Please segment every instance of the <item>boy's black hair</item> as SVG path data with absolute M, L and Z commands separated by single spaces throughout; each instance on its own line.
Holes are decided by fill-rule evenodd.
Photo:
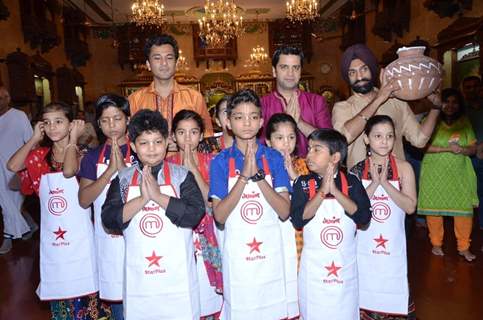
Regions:
M 176 39 L 172 36 L 168 34 L 160 34 L 162 35 L 157 35 L 149 38 L 147 39 L 144 47 L 144 51 L 145 59 L 149 60 L 150 53 L 153 46 L 159 46 L 167 44 L 172 46 L 175 55 L 175 59 L 177 62 L 179 55 L 179 48 Z
M 106 94 L 99 97 L 95 103 L 96 119 L 97 121 L 101 118 L 103 111 L 109 107 L 114 107 L 119 109 L 125 114 L 126 118 L 130 116 L 130 106 L 128 100 L 124 97 L 120 96 L 116 94 Z
M 300 48 L 288 46 L 280 46 L 274 53 L 272 59 L 272 65 L 275 69 L 280 59 L 280 55 L 295 55 L 299 56 L 300 60 L 301 67 L 303 67 L 303 63 L 304 57 L 303 51 Z
M 340 154 L 340 159 L 339 164 L 343 164 L 347 155 L 347 147 L 348 145 L 347 140 L 344 135 L 342 135 L 339 131 L 332 129 L 324 128 L 314 130 L 308 137 L 308 140 L 312 140 L 320 142 L 328 148 L 331 156 L 337 152 L 341 153 Z
M 232 96 L 230 95 L 225 95 L 216 103 L 215 108 L 215 117 L 219 119 L 220 119 L 220 111 L 222 104 L 226 102 L 228 105 L 228 103 Z
M 159 132 L 166 140 L 168 137 L 168 123 L 159 112 L 146 109 L 141 109 L 132 117 L 128 126 L 128 134 L 130 141 L 135 142 L 138 136 L 147 131 L 150 132 Z
M 284 113 L 274 113 L 270 118 L 266 126 L 265 133 L 267 141 L 268 140 L 270 140 L 273 133 L 276 129 L 277 125 L 281 123 L 288 123 L 293 127 L 295 134 L 297 131 L 297 125 L 293 117 L 288 114 Z
M 386 115 L 375 115 L 373 116 L 372 116 L 368 119 L 364 129 L 364 133 L 368 136 L 375 125 L 382 123 L 387 123 L 391 125 L 393 129 L 394 132 L 395 130 L 395 126 L 393 121 L 392 118 Z
M 458 111 L 454 114 L 450 116 L 447 116 L 443 110 L 440 114 L 441 119 L 446 123 L 452 120 L 454 120 L 453 121 L 458 119 L 465 114 L 466 110 L 466 108 L 463 96 L 460 91 L 454 88 L 447 88 L 441 91 L 441 99 L 443 103 L 447 102 L 448 98 L 452 96 L 456 98 L 458 105 Z
M 171 131 L 174 134 L 180 121 L 185 120 L 190 120 L 190 119 L 195 121 L 200 129 L 200 132 L 203 133 L 205 128 L 204 127 L 204 123 L 202 118 L 197 112 L 190 110 L 183 109 L 176 113 L 176 114 L 173 119 Z
M 230 117 L 232 112 L 235 107 L 242 103 L 251 103 L 255 105 L 260 111 L 260 115 L 261 113 L 261 105 L 260 100 L 256 93 L 253 90 L 249 89 L 242 89 L 234 94 L 230 99 L 228 102 L 227 107 L 227 113 L 228 117 Z

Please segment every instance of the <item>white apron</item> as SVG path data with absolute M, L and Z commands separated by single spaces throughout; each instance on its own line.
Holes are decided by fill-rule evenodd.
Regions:
M 40 282 L 37 293 L 41 300 L 60 300 L 84 296 L 98 291 L 93 228 L 91 219 L 90 210 L 81 208 L 78 202 L 78 183 L 76 177 L 66 179 L 61 172 L 43 174 L 40 181 L 39 195 L 41 211 L 40 246 Z
M 97 260 L 99 276 L 99 290 L 100 298 L 105 300 L 116 301 L 122 300 L 124 260 L 124 240 L 122 235 L 115 235 L 107 233 L 103 226 L 101 217 L 102 209 L 110 183 L 108 183 L 103 190 L 93 203 L 94 213 L 94 220 Z M 106 144 L 104 144 L 99 156 L 96 168 L 98 178 L 107 170 L 108 163 L 105 159 Z M 130 147 L 128 141 L 125 162 L 129 167 L 131 162 L 130 155 Z M 111 180 L 117 176 L 117 172 L 111 179 Z
M 287 307 L 285 289 L 284 263 L 281 226 L 277 214 L 265 199 L 257 183 L 250 181 L 245 187 L 241 199 L 231 213 L 225 223 L 223 254 L 223 270 L 224 302 L 222 310 L 221 319 L 248 319 L 252 320 L 261 319 L 265 320 L 278 319 L 283 319 L 287 317 Z M 235 162 L 233 157 L 229 159 L 229 190 L 231 190 L 238 179 L 238 175 L 235 171 Z M 264 170 L 266 174 L 266 181 L 271 185 L 271 178 L 269 168 L 265 157 L 263 157 Z
M 370 311 L 393 314 L 407 315 L 409 295 L 407 273 L 407 262 L 405 228 L 405 212 L 395 204 L 380 184 L 371 199 L 372 210 L 372 217 L 371 222 L 367 230 L 359 230 L 357 237 L 357 247 L 359 278 L 359 290 L 360 308 Z M 389 181 L 396 189 L 400 189 L 396 164 L 393 156 L 390 156 L 390 162 L 393 173 L 393 180 Z M 368 169 L 370 165 L 367 159 L 362 179 L 365 189 L 371 182 L 368 178 Z
M 284 256 L 284 263 L 286 292 L 287 306 L 287 319 L 297 318 L 299 315 L 298 288 L 297 265 L 297 252 L 295 230 L 289 218 L 285 221 L 278 220 L 281 225 Z
M 165 214 L 165 210 L 151 200 L 142 210 L 134 216 L 123 233 L 125 241 L 125 266 L 124 315 L 127 320 L 177 320 L 200 319 L 199 291 L 194 258 L 192 229 L 180 228 L 173 224 Z M 172 185 L 168 163 L 164 162 L 163 169 L 166 184 L 159 186 L 162 194 L 177 197 Z M 128 201 L 140 195 L 140 188 L 138 184 L 138 169 L 134 172 L 128 192 Z
M 346 215 L 342 206 L 333 198 L 325 198 L 316 213 L 313 219 L 304 226 L 304 245 L 301 258 L 299 276 L 299 290 L 300 312 L 304 320 L 350 320 L 359 319 L 359 313 L 357 279 L 356 246 L 355 238 L 356 224 Z M 341 171 L 342 192 L 348 196 L 347 179 Z M 315 179 L 310 179 L 309 183 L 310 199 L 316 194 L 315 185 Z

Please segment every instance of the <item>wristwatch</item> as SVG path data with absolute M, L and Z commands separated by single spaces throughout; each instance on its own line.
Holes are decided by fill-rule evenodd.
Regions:
M 264 179 L 265 179 L 265 174 L 263 170 L 264 169 L 259 169 L 257 173 L 250 178 L 251 181 L 256 182 L 260 181 Z

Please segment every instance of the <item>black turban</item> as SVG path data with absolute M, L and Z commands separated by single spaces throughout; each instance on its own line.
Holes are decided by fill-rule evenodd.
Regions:
M 341 63 L 341 74 L 343 79 L 349 83 L 348 71 L 351 63 L 354 59 L 359 59 L 365 63 L 370 69 L 373 83 L 377 83 L 378 71 L 378 63 L 376 58 L 369 48 L 363 44 L 356 44 L 351 46 L 346 49 L 342 56 Z

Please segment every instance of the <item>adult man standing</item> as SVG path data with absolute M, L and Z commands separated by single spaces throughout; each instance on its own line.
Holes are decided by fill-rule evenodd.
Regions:
M 144 50 L 148 70 L 152 72 L 154 78 L 152 83 L 147 87 L 141 89 L 131 94 L 128 98 L 130 105 L 131 116 L 133 115 L 140 109 L 146 108 L 159 111 L 167 121 L 170 129 L 172 120 L 175 114 L 182 109 L 192 110 L 200 114 L 204 120 L 205 128 L 205 137 L 213 135 L 213 129 L 211 119 L 207 109 L 206 104 L 200 92 L 181 85 L 176 82 L 174 78 L 176 71 L 176 65 L 179 55 L 179 50 L 177 42 L 171 35 L 163 34 L 147 39 Z
M 300 81 L 304 57 L 303 53 L 300 49 L 292 47 L 285 46 L 276 50 L 272 59 L 272 67 L 273 75 L 276 79 L 276 89 L 261 99 L 262 109 L 262 115 L 264 119 L 264 125 L 261 137 L 264 139 L 264 130 L 271 116 L 276 113 L 286 113 L 292 116 L 295 120 L 297 124 L 297 155 L 302 156 L 306 156 L 308 143 L 307 136 L 318 128 L 331 128 L 330 113 L 325 100 L 322 96 L 304 91 L 299 90 L 298 86 Z
M 375 88 L 376 76 L 378 72 L 377 60 L 369 48 L 362 44 L 356 44 L 346 49 L 341 60 L 341 70 L 342 76 L 351 86 L 353 93 L 347 100 L 335 104 L 332 115 L 332 123 L 335 129 L 344 134 L 349 144 L 347 160 L 348 169 L 366 158 L 366 147 L 364 143 L 362 134 L 367 120 L 376 113 L 390 116 L 395 124 L 395 142 L 393 152 L 399 159 L 405 159 L 402 140 L 402 136 L 415 147 L 424 147 L 430 138 L 438 118 L 441 108 L 441 101 L 439 95 L 433 94 L 427 97 L 434 105 L 423 124 L 419 124 L 414 114 L 406 102 L 391 97 L 393 92 L 400 89 L 396 81 L 390 81 L 382 84 L 382 89 Z
M 12 239 L 20 238 L 29 231 L 35 231 L 38 227 L 29 216 L 32 228 L 22 215 L 21 210 L 23 200 L 23 196 L 17 191 L 13 191 L 10 187 L 11 180 L 16 178 L 15 174 L 7 169 L 6 165 L 11 156 L 32 136 L 32 128 L 25 113 L 16 109 L 10 108 L 10 97 L 9 93 L 5 87 L 0 86 L 0 166 L 0 205 L 2 209 L 4 229 L 3 239 L 3 243 L 0 249 L 0 255 L 9 252 L 12 247 Z

